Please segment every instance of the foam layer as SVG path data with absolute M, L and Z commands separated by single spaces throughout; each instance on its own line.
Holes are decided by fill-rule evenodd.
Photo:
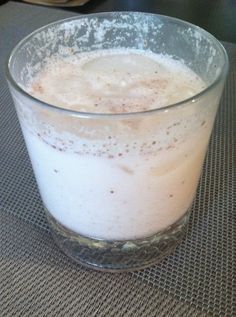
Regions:
M 108 50 L 91 52 L 65 58 L 54 57 L 47 61 L 44 67 L 31 84 L 29 88 L 29 92 L 39 99 L 51 104 L 65 108 L 85 112 L 116 113 L 122 113 L 142 111 L 158 108 L 181 101 L 190 97 L 204 89 L 205 85 L 199 77 L 184 65 L 166 56 L 153 54 L 154 53 L 135 50 L 124 50 Z

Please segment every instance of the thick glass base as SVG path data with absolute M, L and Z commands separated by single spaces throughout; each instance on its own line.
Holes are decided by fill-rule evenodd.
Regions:
M 61 224 L 47 211 L 46 212 L 54 240 L 64 253 L 77 262 L 87 267 L 102 271 L 113 272 L 121 272 L 139 270 L 147 267 L 158 262 L 174 250 L 185 234 L 189 216 L 188 212 L 174 224 L 152 236 L 143 239 L 118 241 L 101 240 L 83 236 L 76 233 L 68 229 Z

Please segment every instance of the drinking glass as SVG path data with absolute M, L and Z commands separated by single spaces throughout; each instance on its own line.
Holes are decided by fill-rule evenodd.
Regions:
M 153 14 L 129 12 L 114 12 L 79 16 L 55 22 L 38 29 L 21 41 L 14 49 L 9 59 L 7 69 L 7 78 L 46 213 L 55 242 L 69 257 L 82 264 L 95 269 L 116 272 L 141 269 L 157 262 L 174 250 L 185 234 L 190 208 L 195 195 L 202 167 L 228 68 L 227 55 L 223 47 L 213 36 L 197 26 L 174 18 Z M 74 57 L 81 53 L 108 49 L 137 49 L 165 55 L 183 63 L 205 82 L 206 88 L 194 96 L 180 102 L 156 109 L 129 113 L 92 113 L 69 110 L 37 99 L 29 93 L 27 88 L 29 84 L 42 68 L 50 57 L 57 56 L 61 58 Z

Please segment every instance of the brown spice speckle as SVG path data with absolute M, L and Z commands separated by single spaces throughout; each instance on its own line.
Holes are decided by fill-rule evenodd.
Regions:
M 118 165 L 121 170 L 126 173 L 131 175 L 135 173 L 134 172 L 131 168 L 127 167 L 129 166 L 121 165 L 120 164 Z

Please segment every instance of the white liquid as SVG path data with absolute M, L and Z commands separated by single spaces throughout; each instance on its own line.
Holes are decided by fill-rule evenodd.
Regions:
M 189 107 L 174 113 L 160 115 L 156 120 L 154 115 L 142 118 L 138 121 L 126 120 L 115 122 L 105 128 L 101 127 L 101 136 L 96 123 L 90 122 L 81 127 L 79 121 L 76 128 L 73 127 L 72 119 L 67 117 L 61 124 L 62 128 L 54 122 L 49 127 L 50 115 L 46 126 L 40 125 L 36 128 L 27 126 L 26 119 L 21 120 L 23 131 L 44 204 L 51 214 L 66 227 L 85 236 L 107 239 L 134 239 L 150 236 L 176 222 L 188 209 L 194 196 L 212 124 L 195 118 L 195 109 Z M 204 87 L 204 83 L 186 67 L 167 57 L 130 51 L 110 51 L 85 54 L 76 59 L 64 60 L 52 59 L 37 77 L 28 90 L 38 98 L 58 106 L 81 111 L 117 113 L 121 112 L 138 111 L 160 107 L 185 99 L 197 93 Z M 115 128 L 112 135 L 112 124 Z

